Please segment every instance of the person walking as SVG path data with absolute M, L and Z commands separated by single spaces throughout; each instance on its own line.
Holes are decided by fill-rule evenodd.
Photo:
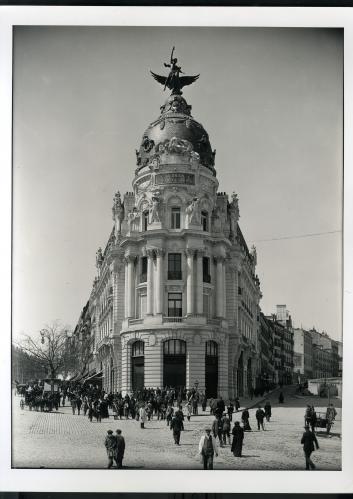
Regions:
M 329 434 L 334 421 L 337 414 L 337 412 L 332 403 L 331 403 L 327 409 L 326 413 L 326 417 L 327 421 L 326 430 L 327 434 Z
M 228 444 L 230 444 L 230 431 L 231 425 L 229 417 L 226 413 L 223 415 L 222 422 L 222 430 L 223 444 L 226 445 L 228 440 Z
M 235 457 L 241 457 L 242 455 L 242 449 L 244 437 L 244 430 L 240 425 L 238 421 L 235 421 L 234 426 L 232 432 L 233 437 L 231 449 L 232 452 Z
M 189 422 L 191 417 L 192 411 L 192 405 L 190 400 L 186 405 L 185 407 L 186 409 L 186 413 L 187 419 Z
M 239 411 L 240 407 L 240 402 L 238 397 L 236 397 L 235 400 L 235 410 L 236 412 Z
M 92 402 L 89 403 L 88 412 L 88 418 L 90 422 L 92 422 L 94 414 L 94 408 Z
M 266 400 L 264 408 L 266 421 L 269 422 L 271 417 L 272 417 L 272 411 L 271 404 L 269 400 Z
M 78 396 L 76 400 L 76 404 L 77 410 L 78 415 L 80 415 L 80 412 L 82 404 L 82 400 L 80 396 Z
M 319 449 L 319 447 L 317 439 L 315 433 L 313 433 L 310 429 L 309 425 L 305 425 L 305 432 L 304 432 L 301 440 L 301 444 L 303 444 L 303 449 L 305 457 L 306 466 L 306 470 L 313 469 L 317 468 L 313 462 L 312 463 L 311 456 L 312 453 L 315 449 L 314 445 L 315 443 L 316 449 Z
M 166 410 L 166 414 L 167 426 L 169 426 L 173 416 L 174 410 L 171 404 L 169 403 Z
M 284 403 L 284 396 L 282 391 L 280 391 L 279 398 L 279 400 L 278 398 L 280 404 Z
M 144 405 L 142 405 L 139 410 L 139 414 L 140 424 L 141 429 L 145 429 L 144 424 L 146 420 L 146 411 Z
M 252 431 L 252 430 L 249 423 L 249 413 L 248 409 L 244 409 L 242 413 L 241 419 L 243 423 L 243 427 L 244 431 Z
M 181 431 L 184 430 L 183 421 L 182 419 L 175 414 L 172 419 L 170 426 L 170 429 L 173 430 L 173 435 L 174 441 L 176 445 L 180 445 L 180 441 Z
M 203 469 L 207 469 L 212 470 L 213 468 L 213 462 L 214 456 L 218 457 L 218 451 L 216 439 L 211 435 L 211 428 L 207 427 L 205 430 L 205 434 L 201 436 L 199 443 L 199 452 L 201 456 L 203 463 Z
M 202 411 L 204 412 L 206 411 L 207 401 L 206 395 L 203 393 L 201 397 L 201 403 Z
M 113 430 L 107 430 L 107 435 L 105 439 L 105 445 L 108 458 L 108 464 L 107 468 L 109 469 L 111 468 L 113 464 L 113 460 L 115 456 L 116 448 L 116 438 L 113 434 Z
M 257 422 L 258 430 L 259 432 L 261 426 L 262 430 L 265 430 L 264 425 L 264 421 L 265 413 L 261 407 L 262 406 L 258 406 L 258 408 L 256 412 L 256 416 Z
M 72 414 L 75 415 L 76 407 L 77 407 L 76 404 L 76 400 L 75 396 L 72 396 L 71 401 L 70 399 L 70 403 L 72 408 Z
M 124 457 L 125 447 L 125 440 L 120 429 L 116 429 L 116 445 L 114 458 L 116 462 L 117 468 L 120 469 L 122 468 L 122 462 Z
M 214 438 L 217 438 L 218 436 L 220 447 L 223 447 L 223 443 L 222 434 L 223 427 L 221 417 L 216 416 L 212 424 L 212 431 Z
M 232 420 L 232 416 L 234 411 L 234 406 L 230 400 L 229 403 L 227 407 L 228 416 L 231 423 Z

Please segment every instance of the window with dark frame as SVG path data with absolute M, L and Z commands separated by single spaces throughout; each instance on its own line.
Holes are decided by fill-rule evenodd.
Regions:
M 203 231 L 209 232 L 208 216 L 208 212 L 206 211 L 201 211 L 201 223 Z
M 144 211 L 143 214 L 143 221 L 142 219 L 143 225 L 143 231 L 147 231 L 148 229 L 149 213 L 148 211 Z
M 147 257 L 142 257 L 141 260 L 141 269 L 140 282 L 146 282 L 147 280 Z
M 182 262 L 181 257 L 181 253 L 169 253 L 168 256 L 168 280 L 181 280 L 182 278 L 182 270 L 181 266 Z
M 182 293 L 169 293 L 168 296 L 168 316 L 171 317 L 182 317 Z
M 180 207 L 172 207 L 171 212 L 171 228 L 174 229 L 180 229 L 181 223 L 180 225 L 181 219 L 181 212 Z
M 203 282 L 210 283 L 211 283 L 210 268 L 210 258 L 208 257 L 203 257 Z
M 164 355 L 185 355 L 186 353 L 186 342 L 183 340 L 172 339 L 164 342 L 163 349 Z

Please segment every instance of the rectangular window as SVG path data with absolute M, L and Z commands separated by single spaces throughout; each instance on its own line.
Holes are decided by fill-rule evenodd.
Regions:
M 169 293 L 168 296 L 168 316 L 171 317 L 182 317 L 182 293 Z
M 203 294 L 203 313 L 205 316 L 209 318 L 210 317 L 209 302 L 209 295 L 205 294 Z
M 147 231 L 148 229 L 149 213 L 150 212 L 146 211 L 144 212 L 143 213 L 143 231 Z
M 148 295 L 144 294 L 140 296 L 140 318 L 144 318 L 146 316 L 147 306 L 147 296 Z
M 169 253 L 168 256 L 168 280 L 180 280 L 182 279 L 181 258 L 181 254 L 179 253 Z
M 206 211 L 201 211 L 201 223 L 203 231 L 204 231 L 208 232 L 209 228 L 208 227 L 208 212 Z
M 147 281 L 147 257 L 142 257 L 141 260 L 141 269 L 140 282 L 142 283 Z
M 171 228 L 174 229 L 180 229 L 180 222 L 181 218 L 180 209 L 179 207 L 173 207 L 171 210 Z
M 209 257 L 203 257 L 203 282 L 209 283 L 211 282 L 210 269 L 210 261 Z

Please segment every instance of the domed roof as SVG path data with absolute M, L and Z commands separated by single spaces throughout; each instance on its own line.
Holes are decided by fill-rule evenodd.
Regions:
M 208 135 L 203 126 L 191 117 L 191 107 L 181 95 L 171 95 L 163 106 L 161 106 L 161 115 L 156 121 L 152 122 L 143 135 L 141 146 L 137 154 L 137 162 L 138 170 L 147 165 L 154 156 L 158 150 L 160 145 L 164 145 L 173 138 L 184 141 L 188 144 L 189 148 L 198 154 L 200 158 L 200 163 L 209 168 L 215 173 L 214 166 L 214 154 L 212 151 Z

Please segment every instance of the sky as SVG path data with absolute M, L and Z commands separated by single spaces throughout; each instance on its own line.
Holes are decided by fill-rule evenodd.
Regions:
M 261 308 L 266 315 L 275 312 L 276 304 L 286 304 L 295 326 L 323 330 L 335 339 L 341 339 L 341 268 L 343 145 L 343 31 L 333 29 L 256 28 L 88 27 L 16 27 L 14 32 L 13 143 L 13 337 L 23 333 L 34 334 L 47 324 L 57 320 L 75 327 L 81 311 L 88 299 L 95 274 L 95 254 L 99 246 L 104 248 L 112 227 L 111 211 L 114 193 L 130 191 L 136 165 L 135 149 L 139 147 L 145 129 L 159 114 L 159 108 L 169 96 L 148 72 L 167 74 L 162 62 L 168 62 L 172 45 L 185 74 L 200 74 L 199 80 L 184 90 L 184 96 L 192 108 L 192 114 L 208 131 L 212 147 L 216 150 L 216 168 L 220 191 L 238 192 L 241 228 L 249 247 L 256 244 L 262 293 Z

